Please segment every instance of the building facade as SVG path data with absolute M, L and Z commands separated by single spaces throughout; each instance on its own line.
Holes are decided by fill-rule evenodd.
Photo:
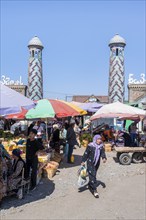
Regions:
M 124 102 L 125 84 L 124 86 L 125 81 L 125 77 L 124 72 L 125 72 L 124 65 L 124 48 L 126 45 L 124 38 L 123 38 L 117 34 L 110 40 L 109 44 L 110 50 L 110 59 L 109 78 L 109 85 L 108 89 L 109 103 L 116 102 L 114 101 L 119 101 L 123 103 Z
M 142 109 L 146 109 L 146 83 L 142 84 L 128 84 L 128 99 L 129 103 L 137 103 L 139 107 L 144 108 Z
M 7 85 L 8 87 L 20 93 L 25 96 L 27 96 L 27 86 L 25 85 Z
M 88 95 L 76 95 L 72 97 L 72 101 L 84 103 L 92 102 L 96 102 L 106 104 L 108 103 L 108 96 L 102 96 Z
M 43 98 L 43 80 L 42 63 L 42 53 L 43 47 L 42 43 L 38 37 L 36 36 L 30 40 L 29 45 L 28 43 L 29 53 L 29 59 L 28 76 L 28 97 L 33 100 L 38 100 Z

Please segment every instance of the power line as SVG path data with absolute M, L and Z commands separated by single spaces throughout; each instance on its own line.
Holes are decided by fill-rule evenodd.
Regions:
M 68 95 L 73 96 L 74 94 L 63 93 L 61 92 L 48 91 L 43 91 L 46 93 L 55 94 L 66 95 L 64 96 Z

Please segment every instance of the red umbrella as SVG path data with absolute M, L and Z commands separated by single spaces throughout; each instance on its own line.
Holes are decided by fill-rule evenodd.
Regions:
M 28 111 L 29 110 L 27 110 L 22 107 L 21 108 L 21 112 L 19 113 L 7 115 L 7 117 L 5 118 L 10 119 L 25 119 L 25 116 Z

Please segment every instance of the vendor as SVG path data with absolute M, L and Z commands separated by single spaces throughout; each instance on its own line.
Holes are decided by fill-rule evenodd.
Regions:
M 12 169 L 12 174 L 9 176 L 8 181 L 8 192 L 14 191 L 13 192 L 17 193 L 18 198 L 21 198 L 22 194 L 21 196 L 21 189 L 18 189 L 18 187 L 22 180 L 23 176 L 23 171 L 25 168 L 25 163 L 23 159 L 21 157 L 21 153 L 22 153 L 20 149 L 14 149 L 12 152 L 12 158 L 14 159 Z
M 104 134 L 105 141 L 113 140 L 114 138 L 112 131 L 112 129 L 110 129 L 109 125 L 106 124 L 105 126 L 105 130 L 103 132 L 103 136 Z
M 9 154 L 6 149 L 5 150 L 3 143 L 2 145 L 2 140 L 0 138 L 0 147 L 2 154 L 3 158 L 5 158 L 9 160 L 11 159 L 10 155 Z
M 7 167 L 7 175 L 10 175 L 12 166 L 11 156 L 9 154 L 2 143 L 2 141 L 0 138 L 0 148 L 2 152 L 3 161 L 4 159 Z
M 82 130 L 83 131 L 90 131 L 91 127 L 91 122 L 88 118 L 85 122 L 85 124 Z
M 6 197 L 7 185 L 7 167 L 6 160 L 5 160 L 3 152 L 1 146 L 0 148 L 0 205 L 2 200 L 2 199 L 5 195 Z
M 129 134 L 130 134 L 133 146 L 136 146 L 137 130 L 138 128 L 137 127 L 137 123 L 135 122 L 131 124 L 128 129 L 129 130 Z
M 26 146 L 26 178 L 28 178 L 30 174 L 30 168 L 32 169 L 31 176 L 31 190 L 35 190 L 36 188 L 37 173 L 38 165 L 38 155 L 37 157 L 38 151 L 39 151 L 44 149 L 43 145 L 36 139 L 35 140 L 36 133 L 37 135 L 37 130 L 35 129 L 33 129 L 30 131 L 29 138 L 27 141 Z
M 123 131 L 118 131 L 118 137 L 122 137 L 124 140 L 124 146 L 132 146 L 132 141 L 131 137 L 127 132 Z

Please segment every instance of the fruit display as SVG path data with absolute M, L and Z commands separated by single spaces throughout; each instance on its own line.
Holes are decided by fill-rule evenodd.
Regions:
M 38 157 L 38 161 L 41 163 L 45 163 L 49 161 L 49 154 L 48 154 L 45 152 L 39 152 Z
M 14 136 L 10 131 L 6 131 L 0 130 L 0 137 L 4 139 L 5 140 L 11 140 L 15 137 Z
M 38 160 L 40 163 L 44 163 L 48 161 L 48 156 L 46 155 L 42 156 L 38 155 Z
M 80 141 L 82 146 L 87 147 L 89 142 L 93 141 L 92 140 L 92 136 L 88 133 L 85 133 L 80 136 Z

